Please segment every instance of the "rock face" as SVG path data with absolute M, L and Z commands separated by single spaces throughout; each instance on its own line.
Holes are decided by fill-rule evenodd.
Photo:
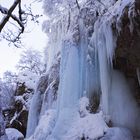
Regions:
M 140 11 L 140 1 L 138 0 L 136 0 L 135 5 L 135 10 L 134 8 L 130 15 L 129 14 L 127 8 L 125 8 L 123 16 L 120 18 L 122 19 L 121 30 L 118 36 L 117 41 L 117 47 L 115 53 L 114 68 L 122 71 L 128 79 L 131 79 L 131 86 L 132 84 L 135 91 L 134 95 L 139 103 L 140 103 L 140 94 L 139 96 L 140 90 L 140 85 L 139 87 L 137 72 L 139 71 L 140 73 Z

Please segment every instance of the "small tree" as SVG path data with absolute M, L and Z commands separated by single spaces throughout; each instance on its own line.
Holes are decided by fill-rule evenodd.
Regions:
M 21 71 L 29 71 L 35 74 L 40 75 L 42 74 L 44 70 L 44 66 L 42 61 L 41 60 L 42 57 L 39 51 L 31 49 L 29 49 L 25 51 L 21 54 L 21 57 L 18 63 L 17 68 Z

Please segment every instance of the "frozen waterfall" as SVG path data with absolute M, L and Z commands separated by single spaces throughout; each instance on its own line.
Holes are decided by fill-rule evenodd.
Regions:
M 113 15 L 107 14 L 104 16 L 98 17 L 94 23 L 94 25 L 90 25 L 93 22 L 85 24 L 84 19 L 80 16 L 76 19 L 76 16 L 72 15 L 76 20 L 71 23 L 74 24 L 70 26 L 68 32 L 67 29 L 68 20 L 65 24 L 64 20 L 65 14 L 59 22 L 53 23 L 52 29 L 50 42 L 48 51 L 50 51 L 49 57 L 50 57 L 48 61 L 49 65 L 47 72 L 49 72 L 49 70 L 54 64 L 57 55 L 60 54 L 61 58 L 60 62 L 59 85 L 57 94 L 57 98 L 53 107 L 52 106 L 53 99 L 50 93 L 44 92 L 44 94 L 36 91 L 32 100 L 32 104 L 30 109 L 27 133 L 27 137 L 34 136 L 34 132 L 41 129 L 41 125 L 40 120 L 50 115 L 54 111 L 47 111 L 53 109 L 56 113 L 55 118 L 54 115 L 52 121 L 50 116 L 49 120 L 46 124 L 50 125 L 49 129 L 46 131 L 46 135 L 41 139 L 38 138 L 37 140 L 63 140 L 64 136 L 69 130 L 69 129 L 79 116 L 78 103 L 81 97 L 85 96 L 92 99 L 92 97 L 97 96 L 100 98 L 99 105 L 97 105 L 95 113 L 103 112 L 103 117 L 101 116 L 103 123 L 105 119 L 107 125 L 110 121 L 113 127 L 123 127 L 129 129 L 133 132 L 137 131 L 140 132 L 140 128 L 137 123 L 140 121 L 139 116 L 140 115 L 138 107 L 128 83 L 126 78 L 121 72 L 114 70 L 112 62 L 114 58 L 114 52 L 116 48 L 116 40 L 117 36 L 114 33 L 112 29 L 112 23 L 115 21 L 110 18 Z M 93 28 L 93 30 L 90 37 L 88 34 L 89 25 Z M 48 99 L 42 100 L 49 97 L 52 101 L 48 101 Z M 51 84 L 47 86 L 50 88 L 53 86 Z M 102 136 L 105 132 L 103 127 Z M 40 130 L 44 133 L 45 130 Z M 52 125 L 48 124 L 52 122 Z M 38 125 L 40 126 L 36 129 Z M 51 77 L 52 79 L 55 77 Z M 47 112 L 51 112 L 50 114 Z M 106 128 L 108 127 L 106 124 Z

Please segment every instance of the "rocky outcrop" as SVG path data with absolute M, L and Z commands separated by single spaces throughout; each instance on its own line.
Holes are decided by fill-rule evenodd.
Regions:
M 27 87 L 24 82 L 22 83 L 18 82 L 17 85 L 17 87 L 15 91 L 14 102 L 12 107 L 7 109 L 3 110 L 3 114 L 6 121 L 6 128 L 14 128 L 21 132 L 25 137 L 26 133 L 27 123 L 28 116 L 28 112 L 30 104 L 30 99 L 32 95 L 34 90 Z
M 17 87 L 15 91 L 15 95 L 17 96 L 22 95 L 25 93 L 32 93 L 34 90 L 30 88 L 28 88 L 28 86 L 24 83 L 26 82 L 20 83 L 22 82 L 17 82 Z

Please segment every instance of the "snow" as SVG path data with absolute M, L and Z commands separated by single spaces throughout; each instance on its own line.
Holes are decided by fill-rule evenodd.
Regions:
M 76 140 L 80 139 L 85 138 L 85 140 L 96 139 L 102 137 L 107 130 L 108 128 L 103 118 L 103 115 L 101 111 L 100 113 L 94 114 L 89 114 L 82 118 L 78 118 L 76 122 L 73 122 L 73 123 L 72 127 L 69 128 L 68 133 L 64 136 L 63 140 Z
M 0 140 L 9 140 L 7 136 L 5 135 L 4 135 L 0 137 Z
M 46 111 L 44 115 L 42 115 L 40 119 L 37 127 L 33 135 L 34 136 L 32 136 L 27 140 L 37 140 L 35 139 L 41 140 L 45 140 L 48 135 L 51 134 L 53 127 L 54 127 L 56 118 L 54 117 L 56 117 L 56 113 L 55 110 L 49 110 L 47 111 Z
M 103 137 L 104 138 L 99 139 L 102 140 L 133 140 L 133 137 L 131 131 L 125 128 L 119 128 L 115 127 L 113 128 L 109 128 L 106 133 Z
M 79 102 L 79 112 L 81 117 L 82 117 L 86 116 L 89 112 L 90 111 L 86 109 L 89 108 L 89 99 L 86 97 L 82 97 Z
M 68 108 L 64 110 L 64 109 L 60 112 L 59 117 L 60 118 L 55 118 L 57 117 L 56 112 L 56 110 L 50 110 L 46 111 L 44 115 L 42 115 L 39 121 L 38 125 L 35 130 L 34 134 L 29 138 L 26 140 L 46 140 L 47 137 L 47 140 L 75 140 L 83 138 L 83 136 L 88 139 L 94 139 L 102 137 L 107 130 L 108 128 L 104 120 L 104 117 L 102 112 L 100 112 L 96 114 L 92 114 L 87 111 L 86 108 L 89 103 L 88 98 L 84 97 L 80 99 L 79 104 L 79 109 L 74 111 L 73 109 Z M 86 112 L 86 115 L 81 117 L 80 112 L 78 112 L 78 110 L 81 110 L 81 112 Z
M 16 140 L 23 139 L 24 138 L 23 134 L 16 129 L 12 128 L 7 128 L 6 131 L 6 135 L 8 136 L 8 140 Z

